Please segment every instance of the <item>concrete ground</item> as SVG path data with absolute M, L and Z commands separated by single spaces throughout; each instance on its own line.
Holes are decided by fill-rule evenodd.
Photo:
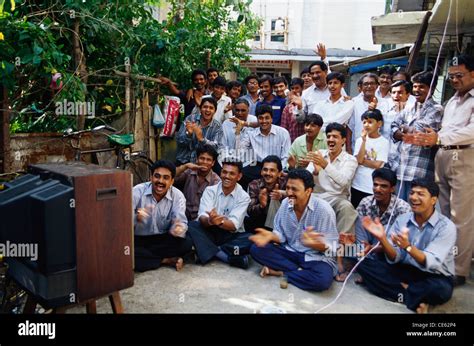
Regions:
M 122 302 L 126 313 L 257 313 L 274 307 L 282 309 L 288 313 L 313 313 L 335 299 L 343 285 L 335 282 L 328 291 L 320 293 L 303 291 L 291 285 L 286 289 L 280 289 L 280 279 L 275 277 L 262 278 L 258 275 L 261 267 L 258 263 L 253 262 L 248 270 L 234 268 L 219 262 L 215 261 L 203 266 L 188 263 L 180 273 L 171 268 L 163 267 L 157 270 L 136 274 L 134 286 L 121 292 Z M 354 283 L 355 274 L 350 277 L 344 290 L 337 302 L 325 309 L 323 313 L 413 313 L 403 305 L 385 300 L 368 293 L 364 287 Z M 436 313 L 474 313 L 474 283 L 472 279 L 465 285 L 455 289 L 452 299 L 444 305 L 435 307 L 429 311 Z M 112 313 L 108 298 L 97 301 L 97 313 Z M 85 313 L 85 306 L 68 310 L 68 313 Z

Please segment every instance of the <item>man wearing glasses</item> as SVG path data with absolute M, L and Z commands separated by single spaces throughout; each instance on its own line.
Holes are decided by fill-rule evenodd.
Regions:
M 441 125 L 441 129 L 437 134 L 432 128 L 426 128 L 424 132 L 415 133 L 414 140 L 416 145 L 431 146 L 438 145 L 439 149 L 435 158 L 435 169 L 436 179 L 440 188 L 440 204 L 442 213 L 448 217 L 455 223 L 457 230 L 457 237 L 455 257 L 455 275 L 454 286 L 463 285 L 470 273 L 470 269 L 474 242 L 474 214 L 473 210 L 474 198 L 474 57 L 465 55 L 460 55 L 452 59 L 448 72 L 449 79 L 456 92 L 446 105 Z

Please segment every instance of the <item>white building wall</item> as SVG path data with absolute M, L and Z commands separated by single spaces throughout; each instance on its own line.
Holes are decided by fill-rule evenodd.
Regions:
M 265 49 L 315 48 L 316 42 L 324 42 L 328 48 L 340 48 L 344 49 L 359 48 L 369 50 L 379 50 L 381 46 L 372 44 L 372 36 L 370 18 L 374 16 L 383 14 L 385 9 L 385 0 L 254 0 L 251 6 L 253 12 L 265 19 Z M 288 17 L 288 46 L 282 43 L 270 41 L 271 20 L 279 17 Z M 258 43 L 254 43 L 253 47 L 258 47 Z

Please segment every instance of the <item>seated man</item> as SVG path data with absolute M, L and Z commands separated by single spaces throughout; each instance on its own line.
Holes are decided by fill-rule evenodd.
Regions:
M 192 250 L 192 242 L 187 233 L 187 220 L 185 214 L 185 199 L 181 191 L 172 186 L 176 172 L 176 166 L 169 160 L 157 160 L 151 168 L 152 173 L 150 182 L 140 184 L 133 187 L 133 208 L 135 212 L 134 224 L 135 264 L 135 270 L 141 272 L 157 268 L 162 264 L 175 266 L 178 271 L 182 269 L 184 263 L 182 257 Z
M 334 210 L 336 214 L 337 229 L 341 236 L 342 243 L 345 243 L 345 238 L 353 237 L 354 231 L 354 225 L 358 215 L 351 203 L 349 199 L 352 180 L 358 165 L 357 159 L 343 150 L 343 146 L 346 141 L 346 130 L 345 126 L 338 123 L 329 123 L 326 128 L 326 133 L 328 150 L 321 153 L 320 151 L 312 152 L 308 155 L 313 164 L 306 169 L 312 170 L 315 177 L 315 191 L 320 197 L 328 202 Z M 347 274 L 343 266 L 342 258 L 338 257 L 339 274 L 335 277 L 337 281 L 344 281 Z
M 216 184 L 220 182 L 220 178 L 212 169 L 217 159 L 218 155 L 217 151 L 210 145 L 206 144 L 202 145 L 199 145 L 196 151 L 197 159 L 196 164 L 192 163 L 187 163 L 176 168 L 176 177 L 174 183 L 175 186 L 182 191 L 186 199 L 186 216 L 189 221 L 195 220 L 197 218 L 200 201 L 205 188 Z
M 429 305 L 436 305 L 445 303 L 451 298 L 453 290 L 454 262 L 454 256 L 453 252 L 456 239 L 456 228 L 452 221 L 436 211 L 435 207 L 439 193 L 439 188 L 433 181 L 422 179 L 413 181 L 409 199 L 412 208 L 411 212 L 398 216 L 391 230 L 387 233 L 379 220 L 374 221 L 368 216 L 364 217 L 362 224 L 381 244 L 385 258 L 377 258 L 368 257 L 363 260 L 358 267 L 358 271 L 369 291 L 385 299 L 402 302 L 410 309 L 419 313 L 427 313 Z
M 312 194 L 314 183 L 311 173 L 305 170 L 298 169 L 291 171 L 288 175 L 288 180 L 286 189 L 288 198 L 284 199 L 280 208 L 276 215 L 273 232 L 260 228 L 256 229 L 257 234 L 249 238 L 255 243 L 250 250 L 251 256 L 258 262 L 263 265 L 260 275 L 264 277 L 268 275 L 277 276 L 286 276 L 288 282 L 304 290 L 322 291 L 329 288 L 336 273 L 337 266 L 332 253 L 336 251 L 338 237 L 334 212 L 328 203 Z
M 251 180 L 261 178 L 260 173 L 262 165 L 262 160 L 269 155 L 275 155 L 282 159 L 282 165 L 286 167 L 291 142 L 289 132 L 284 128 L 272 124 L 272 117 L 273 111 L 270 105 L 263 104 L 257 106 L 256 114 L 258 121 L 259 127 L 247 132 L 237 141 L 236 146 L 240 153 L 253 152 L 253 155 L 245 155 L 248 156 L 254 156 L 257 162 L 257 165 L 250 165 L 244 168 L 244 178 L 241 183 L 244 189 L 246 189 Z
M 356 243 L 365 246 L 364 255 L 378 242 L 376 238 L 362 227 L 361 221 L 363 217 L 368 216 L 373 219 L 379 218 L 381 224 L 388 230 L 392 226 L 399 215 L 409 212 L 411 209 L 408 203 L 394 195 L 397 179 L 396 174 L 388 168 L 380 168 L 373 171 L 372 175 L 373 183 L 373 195 L 363 198 L 357 208 L 359 217 L 356 223 Z
M 325 133 L 321 129 L 323 121 L 320 115 L 316 114 L 310 114 L 304 118 L 304 128 L 305 134 L 295 139 L 290 148 L 288 162 L 288 166 L 290 169 L 297 168 L 306 168 L 310 161 L 307 156 L 309 152 L 316 151 L 320 149 L 327 149 Z
M 222 181 L 216 185 L 207 187 L 204 191 L 199 208 L 197 221 L 189 222 L 189 232 L 194 244 L 199 261 L 204 265 L 215 257 L 231 265 L 246 269 L 249 263 L 247 254 L 249 250 L 250 244 L 243 225 L 244 219 L 250 199 L 248 195 L 238 183 L 242 176 L 242 163 L 228 160 L 223 162 L 221 177 Z
M 281 161 L 277 156 L 271 155 L 263 159 L 263 164 L 261 172 L 262 178 L 254 180 L 249 184 L 249 193 L 251 201 L 248 207 L 247 212 L 248 216 L 245 220 L 245 229 L 252 232 L 257 228 L 262 228 L 273 229 L 274 222 L 274 218 L 283 198 L 286 197 L 286 176 L 283 175 Z

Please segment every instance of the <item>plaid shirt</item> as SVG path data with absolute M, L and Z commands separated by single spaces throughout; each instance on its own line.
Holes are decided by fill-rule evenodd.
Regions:
M 412 181 L 415 177 L 420 178 L 434 179 L 434 159 L 437 147 L 426 147 L 408 144 L 393 139 L 395 143 L 389 156 L 389 164 L 391 169 L 397 173 L 397 179 L 405 181 Z M 391 125 L 392 135 L 399 129 L 401 125 L 407 125 L 411 127 L 416 131 L 424 131 L 424 128 L 430 127 L 437 132 L 440 130 L 443 113 L 443 107 L 430 98 L 423 104 L 415 103 L 414 106 L 400 112 Z
M 256 179 L 250 182 L 248 188 L 249 195 L 251 200 L 247 210 L 249 217 L 261 217 L 262 215 L 266 216 L 268 211 L 269 204 L 270 198 L 270 190 L 267 190 L 267 194 L 268 202 L 266 208 L 261 208 L 260 205 L 259 198 L 260 190 L 266 187 L 266 185 L 263 178 L 259 178 L 261 179 Z M 278 182 L 279 190 L 285 190 L 286 188 L 287 177 L 286 175 L 279 178 Z
M 217 120 L 213 119 L 211 121 L 207 126 L 202 128 L 203 140 L 199 143 L 194 132 L 191 137 L 187 135 L 185 125 L 186 121 L 193 121 L 201 124 L 199 116 L 191 115 L 185 118 L 185 120 L 176 136 L 177 146 L 176 161 L 180 164 L 196 161 L 196 151 L 198 144 L 208 144 L 214 147 L 218 152 L 222 145 L 222 140 L 223 132 L 221 124 Z
M 393 215 L 390 221 L 390 225 L 394 225 L 393 224 L 399 215 L 412 211 L 410 205 L 405 201 L 401 199 L 397 198 L 395 194 L 392 194 L 390 202 L 388 207 L 384 213 L 380 215 L 380 210 L 376 203 L 374 196 L 368 196 L 362 199 L 357 208 L 357 211 L 360 217 L 368 216 L 373 219 L 380 218 L 380 221 L 386 228 L 393 209 Z M 396 202 L 396 208 L 394 207 Z
M 293 113 L 294 105 L 290 103 L 285 106 L 285 107 L 282 113 L 281 123 L 281 127 L 285 128 L 288 130 L 292 142 L 298 137 L 304 134 L 304 123 L 298 123 Z

